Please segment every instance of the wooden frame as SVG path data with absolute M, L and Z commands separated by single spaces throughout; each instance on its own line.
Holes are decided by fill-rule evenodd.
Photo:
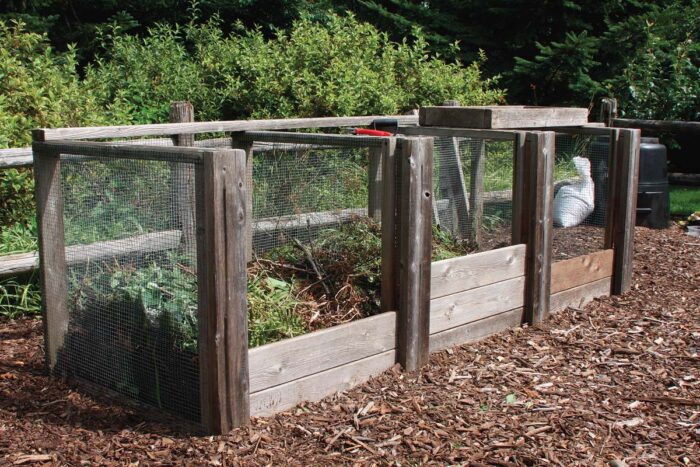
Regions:
M 241 150 L 217 150 L 206 154 L 201 165 L 197 166 L 195 179 L 199 210 L 197 214 L 197 237 L 199 340 L 200 395 L 202 424 L 209 433 L 225 433 L 233 428 L 247 423 L 250 415 L 248 372 L 248 349 L 246 255 L 247 216 L 246 153 Z
M 461 107 L 450 106 L 432 107 L 424 107 L 420 109 L 419 122 L 420 126 L 438 126 L 487 129 L 530 128 L 583 125 L 588 123 L 588 108 L 544 107 L 513 105 L 505 106 L 483 106 Z

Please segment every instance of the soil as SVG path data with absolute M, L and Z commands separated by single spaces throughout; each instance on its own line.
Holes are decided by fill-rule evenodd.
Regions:
M 220 437 L 194 436 L 186 425 L 146 410 L 116 404 L 108 396 L 89 396 L 77 391 L 75 385 L 48 378 L 44 373 L 40 321 L 29 319 L 0 323 L 0 464 L 129 465 L 239 465 L 416 464 L 421 463 L 513 466 L 536 465 L 700 465 L 700 242 L 676 229 L 659 231 L 637 228 L 633 290 L 623 296 L 597 299 L 583 309 L 569 308 L 536 327 L 513 330 L 476 343 L 432 354 L 429 364 L 420 372 L 402 373 L 396 368 L 346 393 L 269 418 L 254 419 L 249 426 Z

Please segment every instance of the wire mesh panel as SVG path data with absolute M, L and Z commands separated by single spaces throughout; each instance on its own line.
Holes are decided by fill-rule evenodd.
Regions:
M 433 209 L 433 222 L 437 226 L 436 237 L 449 235 L 456 241 L 462 243 L 466 253 L 489 250 L 510 245 L 512 221 L 513 141 L 496 141 L 478 138 L 454 137 L 436 137 L 434 148 L 434 187 L 435 199 Z
M 77 149 L 61 155 L 61 185 L 64 205 L 63 216 L 66 249 L 68 329 L 55 368 L 62 374 L 83 379 L 149 404 L 195 421 L 200 417 L 199 393 L 197 293 L 194 186 L 194 165 L 165 157 L 161 160 L 142 160 L 110 157 L 93 151 L 88 157 Z
M 558 133 L 555 140 L 556 152 L 554 175 L 555 181 L 553 211 L 554 230 L 553 235 L 553 260 L 560 260 L 588 254 L 604 248 L 608 194 L 609 141 L 608 137 L 574 134 L 564 134 Z

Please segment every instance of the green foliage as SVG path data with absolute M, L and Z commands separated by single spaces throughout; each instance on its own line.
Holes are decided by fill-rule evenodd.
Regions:
M 24 280 L 16 279 L 8 279 L 0 280 L 0 317 L 12 319 L 22 316 L 29 315 L 37 315 L 41 313 L 41 295 L 37 278 L 33 277 Z
M 21 228 L 28 225 L 34 219 L 34 181 L 32 171 L 25 169 L 7 169 L 0 172 L 0 226 L 6 226 L 6 228 L 10 228 L 17 224 Z
M 670 210 L 672 215 L 688 215 L 697 211 L 700 211 L 700 188 L 688 186 L 670 186 Z
M 249 347 L 254 347 L 283 339 L 300 335 L 307 331 L 305 324 L 299 315 L 295 313 L 298 302 L 294 295 L 294 284 L 283 280 L 271 277 L 264 271 L 253 276 L 249 275 L 248 290 Z
M 35 219 L 30 219 L 28 226 L 21 223 L 16 223 L 4 229 L 0 230 L 0 255 L 35 251 L 38 249 L 37 240 L 37 227 Z

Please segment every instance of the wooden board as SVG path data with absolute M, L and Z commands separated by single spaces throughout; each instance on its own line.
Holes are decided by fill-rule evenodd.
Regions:
M 4 149 L 0 150 L 0 169 L 24 167 L 33 165 L 33 155 L 32 148 L 14 148 L 12 149 Z
M 501 282 L 442 297 L 431 301 L 430 306 L 430 333 L 432 334 L 462 325 L 523 306 L 523 298 L 525 278 L 521 276 Z
M 411 136 L 455 137 L 477 138 L 481 139 L 501 141 L 511 141 L 515 139 L 516 132 L 513 130 L 492 130 L 464 128 L 455 128 L 432 126 L 409 126 L 399 128 L 398 133 Z
M 548 127 L 584 125 L 588 123 L 588 109 L 582 108 L 516 106 L 476 106 L 472 107 L 424 107 L 419 110 L 419 126 L 435 126 L 468 128 L 491 129 L 539 128 Z
M 266 416 L 292 408 L 303 401 L 316 401 L 341 391 L 349 389 L 360 384 L 394 366 L 396 359 L 396 350 L 390 350 L 377 355 L 283 384 L 250 395 L 251 409 L 251 416 Z
M 590 283 L 612 275 L 613 267 L 613 249 L 608 249 L 558 262 L 552 263 L 551 282 L 551 294 L 555 294 L 562 291 Z
M 68 246 L 65 250 L 65 256 L 68 266 L 89 261 L 97 261 L 130 254 L 154 252 L 170 249 L 177 248 L 180 242 L 181 234 L 179 230 L 172 230 L 141 235 L 124 239 Z M 38 268 L 38 252 L 30 252 L 11 255 L 0 256 L 0 277 L 28 273 Z
M 251 393 L 257 392 L 317 373 L 321 372 L 394 349 L 396 345 L 396 312 L 387 312 L 376 316 L 318 331 L 255 348 L 249 350 L 250 388 Z
M 523 318 L 523 308 L 517 308 L 477 321 L 441 332 L 430 335 L 430 352 L 434 352 L 450 347 L 480 340 L 494 334 L 501 332 L 520 326 Z
M 550 302 L 550 309 L 551 313 L 562 311 L 569 306 L 580 308 L 584 306 L 596 297 L 605 296 L 610 295 L 611 281 L 611 277 L 606 277 L 590 283 L 569 289 L 552 295 Z
M 34 141 L 45 141 L 67 139 L 127 138 L 139 136 L 156 136 L 189 133 L 252 131 L 309 128 L 360 126 L 370 125 L 374 120 L 386 118 L 396 119 L 399 124 L 406 125 L 417 124 L 418 118 L 414 115 L 398 115 L 392 116 L 327 117 L 286 119 L 250 120 L 201 122 L 174 124 L 175 123 L 161 124 L 135 125 L 72 128 L 44 129 L 33 130 Z
M 431 263 L 431 300 L 444 296 L 503 281 L 524 275 L 525 256 L 526 246 L 521 244 L 502 248 Z

